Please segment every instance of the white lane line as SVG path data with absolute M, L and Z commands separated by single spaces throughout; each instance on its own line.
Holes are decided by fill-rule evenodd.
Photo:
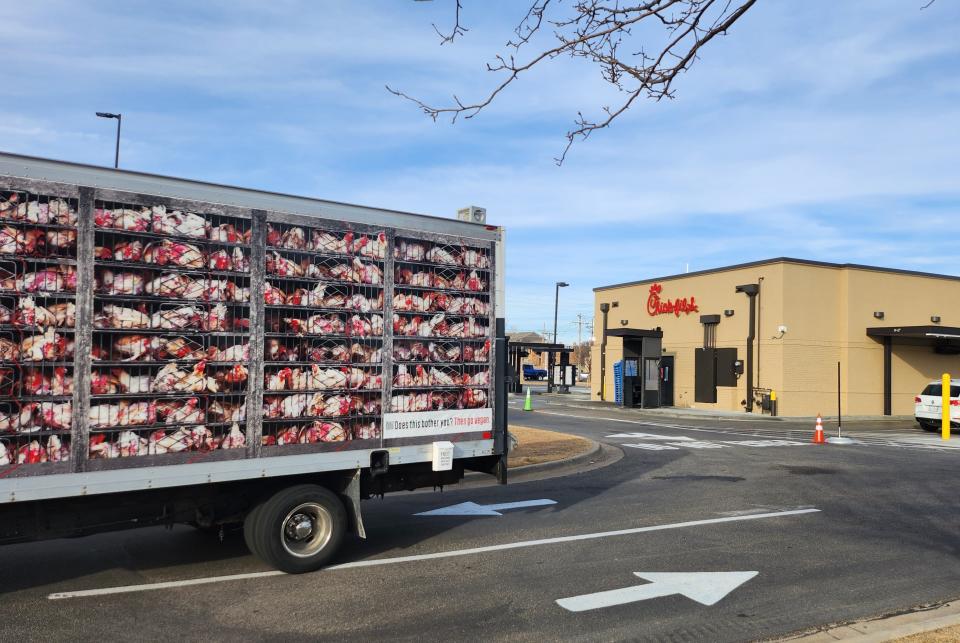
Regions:
M 620 446 L 656 451 L 663 450 L 678 450 L 678 447 L 657 443 L 625 443 Z
M 538 411 L 539 414 L 550 415 L 586 420 L 595 421 L 615 422 L 663 428 L 671 428 L 675 429 L 711 433 L 717 433 L 727 435 L 737 435 L 747 437 L 756 437 L 759 435 L 755 433 L 738 432 L 726 427 L 708 428 L 686 426 L 645 421 L 622 419 L 618 418 L 598 417 L 585 416 L 563 413 L 547 411 Z
M 680 440 L 693 441 L 693 438 L 682 436 L 668 436 L 646 433 L 620 433 L 605 436 L 607 439 L 618 438 L 642 439 L 647 440 L 671 440 L 676 441 Z
M 691 441 L 687 442 L 669 442 L 668 444 L 679 447 L 695 449 L 715 449 L 726 448 L 726 445 L 718 443 L 705 441 Z
M 247 573 L 221 576 L 154 583 L 137 585 L 110 587 L 106 588 L 53 593 L 47 596 L 49 600 L 57 600 L 95 596 L 99 596 L 176 588 L 215 583 L 262 578 L 285 575 L 282 571 L 267 571 L 265 572 Z
M 773 439 L 797 439 L 797 437 L 805 437 L 806 432 L 801 429 L 786 429 L 782 431 L 775 429 L 735 429 L 731 427 L 719 427 L 709 428 L 663 423 L 652 421 L 634 420 L 617 418 L 586 416 L 547 411 L 536 411 L 541 414 L 558 416 L 592 421 L 615 422 L 662 428 L 671 428 L 679 430 L 714 433 L 747 437 L 759 437 Z M 928 436 L 894 436 L 879 434 L 856 433 L 847 433 L 864 445 L 871 446 L 928 450 L 939 450 L 943 451 L 960 450 L 960 445 L 945 445 L 934 443 L 917 443 L 912 440 L 925 438 Z M 811 428 L 810 435 L 814 432 Z
M 537 546 L 596 539 L 708 525 L 817 513 L 820 509 L 812 508 L 800 509 L 698 520 L 609 531 L 524 541 L 427 554 L 358 561 L 328 567 L 320 571 L 329 571 L 369 567 L 454 557 Z M 57 600 L 148 591 L 284 575 L 279 570 L 173 581 L 53 593 L 47 596 L 49 600 Z
M 727 441 L 721 441 L 725 444 L 735 446 L 758 447 L 796 446 L 807 446 L 809 443 L 780 439 L 770 439 L 768 440 L 749 440 Z

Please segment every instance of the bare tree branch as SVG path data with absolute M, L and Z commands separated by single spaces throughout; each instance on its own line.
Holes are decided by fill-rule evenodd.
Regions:
M 602 119 L 589 119 L 579 112 L 573 127 L 566 134 L 567 143 L 556 162 L 561 165 L 574 142 L 587 139 L 596 130 L 607 128 L 642 96 L 656 101 L 673 97 L 673 81 L 695 63 L 702 49 L 717 36 L 723 35 L 755 4 L 756 0 L 636 0 L 625 6 L 622 0 L 576 0 L 565 6 L 558 0 L 532 0 L 526 13 L 514 30 L 514 36 L 504 46 L 513 53 L 496 55 L 493 63 L 487 65 L 487 71 L 502 75 L 500 82 L 483 98 L 470 102 L 461 101 L 455 94 L 449 105 L 434 106 L 399 90 L 387 87 L 388 91 L 415 104 L 432 119 L 449 115 L 452 121 L 472 118 L 489 105 L 524 73 L 561 55 L 586 60 L 596 66 L 603 80 L 625 95 L 617 106 L 604 106 Z M 461 0 L 456 0 L 455 25 L 448 36 L 435 27 L 443 44 L 467 31 L 460 24 Z M 553 30 L 553 44 L 523 55 L 547 34 L 544 29 L 548 24 Z M 634 34 L 634 28 L 643 33 L 642 38 Z M 623 51 L 629 44 L 631 51 Z
M 436 23 L 431 24 L 437 34 L 441 39 L 441 45 L 453 42 L 457 36 L 463 36 L 469 30 L 460 24 L 460 15 L 462 8 L 461 0 L 455 0 L 455 15 L 453 27 L 449 34 L 442 33 Z M 428 2 L 433 0 L 414 0 L 420 2 Z

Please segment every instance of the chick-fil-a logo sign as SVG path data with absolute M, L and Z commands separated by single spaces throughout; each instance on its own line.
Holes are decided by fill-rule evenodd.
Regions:
M 662 285 L 657 283 L 653 283 L 650 288 L 647 304 L 647 311 L 650 316 L 669 314 L 673 314 L 678 317 L 682 313 L 687 314 L 699 312 L 695 297 L 661 300 Z

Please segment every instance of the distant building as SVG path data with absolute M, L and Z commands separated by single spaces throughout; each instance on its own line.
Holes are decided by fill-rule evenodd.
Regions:
M 525 331 L 508 331 L 507 334 L 510 342 L 515 343 L 527 342 L 532 343 L 546 343 L 550 340 L 544 337 L 540 333 Z M 545 352 L 540 352 L 528 351 L 528 356 L 523 359 L 521 363 L 530 364 L 538 368 L 546 369 L 548 364 L 548 354 Z

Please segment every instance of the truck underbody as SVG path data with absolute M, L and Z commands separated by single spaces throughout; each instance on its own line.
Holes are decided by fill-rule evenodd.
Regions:
M 457 459 L 453 470 L 432 472 L 430 462 L 389 467 L 387 471 L 374 475 L 369 468 L 355 472 L 330 472 L 177 487 L 81 497 L 22 502 L 0 506 L 0 545 L 47 539 L 85 536 L 104 532 L 161 525 L 188 524 L 207 529 L 223 525 L 242 524 L 250 509 L 283 489 L 300 484 L 317 485 L 331 490 L 341 498 L 349 516 L 351 532 L 363 537 L 362 516 L 358 500 L 365 500 L 389 493 L 427 488 L 440 488 L 460 482 L 467 471 L 474 471 L 494 475 L 505 482 L 505 474 L 499 455 L 468 459 Z

